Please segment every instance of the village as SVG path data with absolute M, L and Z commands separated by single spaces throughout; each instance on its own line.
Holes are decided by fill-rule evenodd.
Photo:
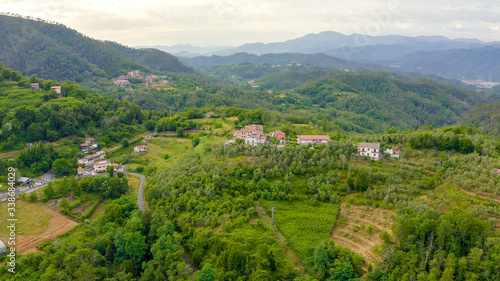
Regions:
M 164 85 L 169 85 L 169 81 L 165 79 L 166 77 L 167 76 L 148 75 L 140 74 L 142 73 L 138 70 L 134 70 L 127 73 L 127 75 L 122 75 L 116 78 L 112 79 L 112 80 L 115 85 L 125 89 L 129 90 L 133 89 L 131 87 L 131 80 L 134 81 L 140 81 L 145 85 L 149 85 L 153 83 L 153 82 L 157 82 Z
M 279 130 L 268 132 L 270 133 L 265 134 L 262 125 L 248 125 L 232 134 L 234 139 L 229 141 L 226 143 L 232 145 L 239 139 L 243 140 L 246 145 L 254 146 L 267 145 L 276 145 L 278 150 L 285 150 L 285 144 L 290 143 L 290 142 L 285 133 Z M 399 159 L 403 149 L 396 147 L 389 148 L 382 152 L 380 143 L 369 143 L 361 142 L 357 144 L 358 150 L 358 155 L 371 160 L 379 161 L 383 155 L 388 155 L 389 157 Z M 329 135 L 298 135 L 296 140 L 291 140 L 298 144 L 303 145 L 327 144 L 331 141 Z

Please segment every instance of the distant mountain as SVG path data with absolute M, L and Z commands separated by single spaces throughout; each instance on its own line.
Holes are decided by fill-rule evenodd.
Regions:
M 362 63 L 353 61 L 349 61 L 339 58 L 319 53 L 313 54 L 286 53 L 257 55 L 245 53 L 239 53 L 228 56 L 219 56 L 215 55 L 208 57 L 203 56 L 192 58 L 179 58 L 189 66 L 199 69 L 225 65 L 234 65 L 244 63 L 260 64 L 283 65 L 287 65 L 294 62 L 299 64 L 336 69 L 363 70 L 363 69 L 378 70 L 388 70 L 391 68 L 369 63 Z
M 398 65 L 401 70 L 406 70 L 417 71 L 425 73 L 437 73 L 446 77 L 460 79 L 460 78 L 477 79 L 500 82 L 500 49 L 492 46 L 469 49 L 459 49 L 440 51 L 421 51 L 406 55 L 386 62 L 387 65 Z
M 135 48 L 152 48 L 167 52 L 171 54 L 175 54 L 179 56 L 184 56 L 188 57 L 193 55 L 198 56 L 212 53 L 228 49 L 234 47 L 224 46 L 209 46 L 203 47 L 195 46 L 188 44 L 175 44 L 177 45 L 169 46 L 160 45 L 150 46 L 138 46 Z
M 392 54 L 394 49 L 398 49 L 397 55 L 403 55 L 418 51 L 424 50 L 429 51 L 433 50 L 466 49 L 483 47 L 487 45 L 492 45 L 499 46 L 499 43 L 486 43 L 476 39 L 451 39 L 441 36 L 423 36 L 413 37 L 397 35 L 371 36 L 358 34 L 346 35 L 332 31 L 326 31 L 316 34 L 310 34 L 294 39 L 281 42 L 267 43 L 251 43 L 236 47 L 212 47 L 219 49 L 213 50 L 206 48 L 196 47 L 189 45 L 178 45 L 161 49 L 175 53 L 183 52 L 196 53 L 207 55 L 215 55 L 226 56 L 242 52 L 259 55 L 271 53 L 301 53 L 306 54 L 323 53 L 347 59 L 359 60 L 360 58 L 372 60 Z M 361 56 L 348 57 L 345 52 L 350 53 L 365 53 Z M 366 48 L 369 46 L 378 46 L 374 48 Z M 373 57 L 368 54 L 373 53 Z
M 47 79 L 64 80 L 71 80 L 77 82 L 85 82 L 100 77 L 111 78 L 125 73 L 130 70 L 137 69 L 148 72 L 157 71 L 162 71 L 192 73 L 194 70 L 182 64 L 176 57 L 161 51 L 149 49 L 134 49 L 112 42 L 95 40 L 66 27 L 64 25 L 32 20 L 23 18 L 0 15 L 0 59 L 6 67 L 19 70 L 26 75 L 36 74 L 40 77 Z

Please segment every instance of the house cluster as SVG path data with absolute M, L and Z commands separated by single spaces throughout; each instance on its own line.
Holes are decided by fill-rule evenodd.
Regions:
M 131 83 L 130 83 L 129 79 L 142 79 L 146 85 L 147 85 L 154 82 L 156 78 L 166 78 L 166 76 L 148 75 L 142 75 L 139 70 L 135 70 L 127 73 L 127 75 L 122 75 L 115 79 L 113 79 L 114 84 L 120 87 L 127 89 L 131 89 L 130 87 Z M 164 80 L 160 81 L 160 83 L 166 85 L 170 84 L 168 80 Z
M 60 86 L 53 86 L 52 85 L 51 90 L 54 90 L 58 95 L 60 98 L 62 95 L 62 87 Z M 42 90 L 39 83 L 31 83 L 31 90 L 36 91 L 42 91 Z
M 82 152 L 86 154 L 90 152 L 88 151 L 94 151 L 94 152 L 99 150 L 98 144 L 97 144 L 95 139 L 91 137 L 83 139 L 86 141 L 83 143 L 81 143 L 81 146 Z
M 93 162 L 93 170 L 92 168 L 93 173 L 97 174 L 98 173 L 106 172 L 108 166 L 112 166 L 114 167 L 114 171 L 118 172 L 122 172 L 125 171 L 125 167 L 114 163 L 110 163 L 112 162 L 108 160 L 100 160 L 98 161 Z M 85 174 L 85 169 L 80 166 L 77 169 L 77 173 L 80 177 L 81 176 Z
M 87 155 L 83 158 L 78 160 L 78 164 L 80 164 L 86 167 L 90 166 L 90 165 L 94 164 L 94 162 L 102 160 L 106 157 L 106 152 L 102 151 L 98 151 L 100 152 L 96 152 L 95 154 Z

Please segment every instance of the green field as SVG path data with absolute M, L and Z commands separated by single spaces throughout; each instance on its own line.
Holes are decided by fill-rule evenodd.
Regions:
M 44 211 L 44 203 L 33 203 L 17 199 L 15 209 L 15 218 L 19 220 L 16 223 L 16 235 L 35 235 L 40 233 L 47 228 L 48 222 L 52 216 Z M 0 226 L 0 237 L 8 237 L 10 231 L 6 227 L 8 224 L 7 219 L 12 218 L 8 216 L 8 204 L 4 202 L 0 204 Z
M 313 205 L 313 201 L 262 201 L 261 202 L 269 214 L 272 207 L 276 207 L 275 217 L 276 227 L 286 236 L 288 244 L 294 249 L 303 263 L 309 257 L 315 247 L 321 242 L 329 238 L 334 227 L 339 210 L 339 205 L 335 204 L 317 203 Z

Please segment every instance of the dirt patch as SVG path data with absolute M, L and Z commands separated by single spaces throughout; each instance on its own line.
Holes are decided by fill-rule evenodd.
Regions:
M 361 206 L 353 205 L 343 202 L 341 206 L 339 218 L 331 235 L 332 240 L 338 245 L 348 248 L 364 258 L 367 264 L 375 264 L 378 259 L 373 250 L 375 246 L 382 244 L 382 240 L 379 238 L 379 234 L 385 230 L 392 235 L 391 227 L 393 222 L 393 218 L 396 214 L 388 210 L 366 206 Z
M 20 254 L 25 254 L 31 252 L 40 252 L 36 247 L 46 241 L 51 240 L 65 233 L 74 227 L 78 225 L 78 223 L 64 216 L 53 210 L 47 206 L 43 206 L 43 212 L 53 217 L 48 221 L 48 225 L 40 234 L 34 235 L 20 235 L 16 236 L 16 252 Z M 5 241 L 5 238 L 0 238 L 4 241 Z

